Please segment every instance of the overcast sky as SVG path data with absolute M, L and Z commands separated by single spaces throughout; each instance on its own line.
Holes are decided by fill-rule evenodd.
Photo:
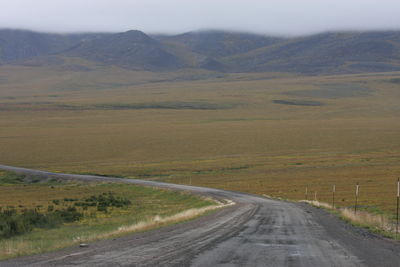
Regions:
M 206 29 L 220 29 L 246 31 L 268 34 L 299 35 L 332 30 L 361 30 L 400 29 L 400 0 L 0 0 L 0 28 L 19 28 L 51 32 L 72 32 L 105 31 L 117 32 L 133 29 L 137 29 L 149 33 L 180 33 L 193 30 Z

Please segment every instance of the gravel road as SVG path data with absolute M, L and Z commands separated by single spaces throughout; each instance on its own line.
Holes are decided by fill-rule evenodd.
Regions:
M 400 267 L 400 244 L 372 234 L 367 231 L 347 224 L 323 210 L 306 205 L 273 200 L 242 193 L 206 188 L 162 183 L 149 181 L 54 173 L 4 166 L 0 165 L 0 169 L 8 170 L 31 175 L 39 175 L 43 177 L 95 181 L 100 180 L 154 186 L 188 191 L 221 199 L 233 200 L 236 204 L 191 221 L 162 228 L 147 232 L 128 235 L 124 237 L 96 242 L 84 248 L 74 247 L 55 252 L 18 258 L 6 261 L 0 261 L 0 266 L 395 266 Z

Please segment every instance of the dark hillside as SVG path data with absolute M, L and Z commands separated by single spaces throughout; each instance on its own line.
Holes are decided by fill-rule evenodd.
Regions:
M 276 71 L 306 73 L 325 73 L 348 72 L 377 71 L 385 71 L 400 70 L 400 33 L 396 32 L 368 32 L 364 33 L 327 33 L 294 39 L 239 55 L 233 56 L 224 60 L 231 66 L 233 71 Z
M 61 56 L 75 57 L 97 62 L 138 70 L 161 71 L 173 71 L 183 68 L 193 68 L 224 72 L 285 72 L 311 74 L 375 72 L 394 71 L 400 70 L 400 32 L 393 31 L 325 33 L 295 38 L 278 38 L 246 33 L 211 31 L 191 32 L 173 36 L 149 36 L 139 31 L 133 31 L 111 34 L 70 34 L 66 35 L 37 33 L 28 31 L 12 30 L 0 30 L 0 63 L 4 64 L 29 61 L 29 65 L 50 65 Z
M 204 55 L 215 58 L 228 56 L 236 54 L 248 52 L 257 48 L 264 47 L 281 41 L 284 39 L 247 33 L 242 33 L 218 31 L 200 31 L 198 32 L 190 32 L 174 36 L 162 38 L 162 41 L 179 43 L 184 45 L 192 51 Z
M 69 48 L 78 42 L 85 39 L 90 38 L 96 34 L 73 34 L 67 35 L 39 33 L 30 31 L 5 29 L 0 31 L 0 63 L 8 63 L 31 58 L 33 57 L 54 54 Z
M 84 41 L 64 53 L 67 55 L 84 58 L 90 60 L 101 62 L 107 64 L 111 64 L 134 69 L 157 70 L 172 70 L 183 67 L 183 61 L 176 56 L 166 51 L 160 43 L 140 31 L 129 31 L 123 33 L 111 34 L 94 39 Z

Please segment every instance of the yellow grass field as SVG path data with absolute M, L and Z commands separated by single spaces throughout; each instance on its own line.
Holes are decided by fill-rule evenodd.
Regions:
M 90 66 L 93 71 L 77 72 L 55 68 L 11 66 L 0 66 L 0 162 L 4 164 L 64 172 L 105 174 L 223 188 L 292 199 L 305 199 L 305 189 L 308 185 L 309 198 L 313 198 L 316 190 L 318 200 L 330 203 L 332 186 L 335 182 L 337 189 L 337 204 L 343 206 L 353 205 L 355 183 L 360 182 L 360 205 L 382 209 L 390 213 L 394 212 L 396 183 L 400 173 L 400 85 L 397 81 L 400 73 L 389 73 L 317 76 L 301 76 L 272 73 L 242 74 L 220 74 L 187 70 L 177 73 L 155 73 L 137 72 L 101 66 L 93 66 L 88 63 L 71 59 L 72 63 Z

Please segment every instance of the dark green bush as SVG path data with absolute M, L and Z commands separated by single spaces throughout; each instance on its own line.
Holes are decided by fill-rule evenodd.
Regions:
M 42 213 L 37 210 L 23 210 L 20 212 L 18 212 L 14 209 L 8 209 L 0 212 L 0 238 L 6 238 L 25 233 L 32 231 L 33 228 L 52 228 L 56 227 L 65 222 L 72 222 L 77 221 L 83 217 L 83 214 L 77 211 L 75 207 L 70 207 L 60 210 L 50 211 L 47 213 Z M 47 210 L 51 210 L 50 205 Z
M 5 210 L 0 206 L 0 238 L 8 238 L 17 235 L 23 234 L 31 231 L 35 228 L 54 228 L 64 223 L 68 223 L 78 221 L 83 217 L 83 213 L 78 211 L 76 207 L 82 207 L 83 210 L 87 210 L 90 207 L 97 207 L 97 211 L 108 213 L 108 208 L 112 207 L 123 208 L 131 205 L 131 201 L 122 197 L 116 196 L 112 191 L 95 196 L 91 196 L 76 203 L 77 199 L 69 198 L 63 198 L 64 202 L 75 202 L 73 205 L 65 208 L 55 209 L 54 205 L 59 206 L 61 204 L 61 200 L 53 200 L 53 205 L 48 205 L 46 210 L 42 205 L 37 205 L 35 209 L 31 210 L 25 209 L 21 211 L 17 212 L 14 206 L 8 206 Z
M 97 207 L 97 211 L 106 212 L 109 210 L 106 208 L 112 207 L 123 208 L 128 206 L 131 205 L 131 201 L 122 197 L 115 196 L 112 192 L 107 192 L 109 193 L 104 193 L 97 196 L 93 195 L 85 199 L 81 202 L 77 202 L 73 205 L 77 207 L 82 207 L 87 210 L 87 207 Z
M 101 205 L 97 206 L 97 211 L 103 212 L 107 213 L 108 212 L 107 207 L 108 206 L 99 206 Z
M 74 207 L 68 207 L 67 209 L 57 210 L 54 213 L 59 215 L 61 219 L 65 222 L 72 222 L 77 221 L 83 217 L 83 214 L 77 211 L 78 210 Z

